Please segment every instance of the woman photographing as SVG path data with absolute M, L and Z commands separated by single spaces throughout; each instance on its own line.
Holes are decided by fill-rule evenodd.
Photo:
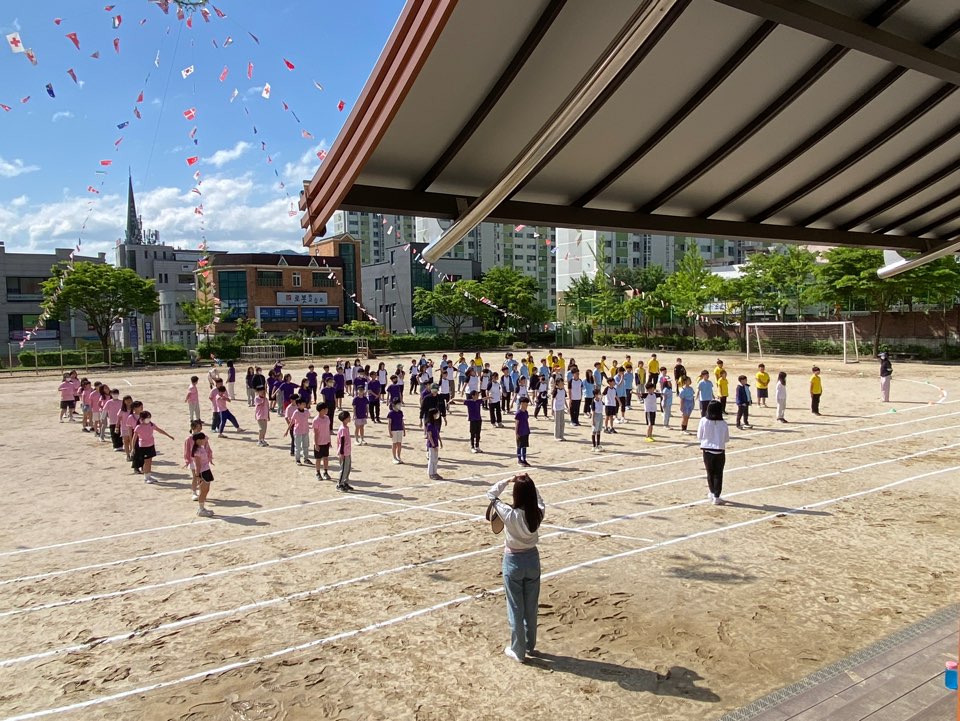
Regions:
M 505 547 L 502 567 L 503 581 L 507 599 L 508 618 L 511 629 L 511 644 L 504 649 L 504 654 L 519 662 L 523 662 L 527 654 L 533 653 L 536 647 L 537 619 L 541 570 L 538 548 L 538 529 L 544 516 L 545 505 L 532 479 L 526 474 L 520 474 L 500 481 L 488 489 L 487 496 L 494 504 L 496 512 L 503 523 L 505 536 Z M 509 484 L 513 484 L 512 506 L 499 499 Z

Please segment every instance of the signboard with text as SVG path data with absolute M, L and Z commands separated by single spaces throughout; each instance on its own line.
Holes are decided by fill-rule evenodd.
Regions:
M 328 305 L 328 294 L 325 292 L 277 292 L 277 305 L 282 306 L 324 306 Z

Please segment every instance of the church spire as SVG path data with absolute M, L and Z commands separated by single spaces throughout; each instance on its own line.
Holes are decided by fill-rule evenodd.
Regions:
M 126 243 L 131 244 L 143 244 L 143 235 L 141 222 L 137 213 L 132 182 L 132 172 L 129 176 L 128 193 L 127 221 L 126 228 Z

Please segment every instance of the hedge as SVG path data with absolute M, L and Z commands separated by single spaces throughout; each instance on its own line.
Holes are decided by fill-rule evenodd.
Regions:
M 37 353 L 33 351 L 23 351 L 17 356 L 21 367 L 40 367 L 45 368 L 60 367 L 62 362 L 64 367 L 82 367 L 86 365 L 95 365 L 106 364 L 107 360 L 100 348 L 95 350 L 90 349 L 85 352 L 81 350 L 47 351 L 41 351 Z M 112 350 L 110 359 L 114 365 L 131 365 L 131 349 Z

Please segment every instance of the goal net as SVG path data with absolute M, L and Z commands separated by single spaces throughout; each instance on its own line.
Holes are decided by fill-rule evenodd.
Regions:
M 747 324 L 747 358 L 751 359 L 751 354 L 763 358 L 778 355 L 842 356 L 844 363 L 859 363 L 859 354 L 855 324 L 851 321 L 832 321 L 828 322 L 760 322 Z

